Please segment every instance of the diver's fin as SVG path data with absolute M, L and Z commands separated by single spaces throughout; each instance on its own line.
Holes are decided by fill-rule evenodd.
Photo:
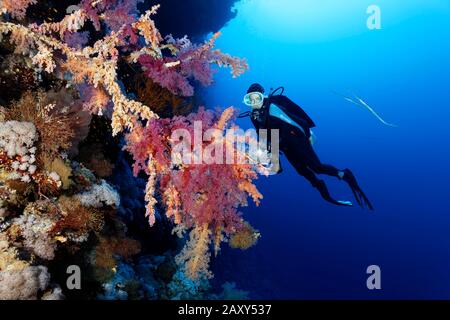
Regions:
M 337 203 L 338 201 L 339 205 L 348 206 L 353 206 L 352 202 L 350 201 L 344 201 L 338 200 Z
M 352 191 L 358 203 L 361 207 L 367 206 L 370 210 L 374 210 L 374 209 L 371 203 L 365 194 L 359 186 L 355 177 L 352 172 L 348 169 L 346 169 L 342 171 L 344 171 L 344 175 L 342 179 L 348 184 Z
M 315 186 L 317 188 L 321 195 L 323 199 L 335 205 L 344 206 L 353 206 L 353 204 L 349 201 L 340 201 L 333 199 L 329 193 L 328 189 L 324 181 L 323 180 L 319 180 Z

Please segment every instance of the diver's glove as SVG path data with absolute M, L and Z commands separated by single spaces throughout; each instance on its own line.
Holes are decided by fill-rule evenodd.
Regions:
M 280 159 L 273 157 L 272 153 L 263 149 L 259 148 L 255 150 L 249 151 L 249 159 L 263 168 L 260 174 L 268 174 L 273 175 L 281 173 L 283 170 L 281 166 Z
M 270 172 L 270 174 L 274 175 L 276 174 L 280 174 L 283 170 L 282 166 L 281 165 L 280 159 L 275 159 L 275 162 L 274 159 L 271 159 L 269 164 L 267 167 L 269 168 Z
M 342 178 L 350 187 L 358 203 L 361 207 L 367 206 L 370 210 L 374 210 L 374 209 L 371 203 L 365 194 L 359 186 L 354 175 L 353 174 L 349 169 L 342 170 L 344 174 Z

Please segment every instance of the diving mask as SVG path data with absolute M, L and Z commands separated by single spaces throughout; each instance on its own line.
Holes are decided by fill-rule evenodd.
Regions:
M 258 92 L 250 92 L 244 96 L 244 101 L 242 102 L 248 106 L 255 106 L 262 105 L 262 104 L 264 100 L 264 96 L 262 93 Z

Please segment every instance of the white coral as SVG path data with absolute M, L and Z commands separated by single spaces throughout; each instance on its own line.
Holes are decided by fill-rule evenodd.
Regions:
M 5 122 L 0 122 L 0 150 L 3 150 L 9 158 L 14 160 L 11 165 L 12 173 L 11 171 L 8 179 L 20 179 L 24 182 L 30 182 L 31 178 L 28 174 L 34 174 L 36 170 L 36 166 L 31 164 L 35 162 L 35 155 L 36 147 L 33 146 L 35 142 L 38 138 L 38 134 L 33 123 L 29 122 L 9 121 Z M 20 159 L 15 157 L 20 156 Z
M 52 260 L 55 256 L 56 244 L 53 239 L 48 235 L 54 224 L 54 221 L 47 216 L 34 213 L 33 210 L 25 209 L 24 214 L 19 217 L 14 219 L 13 223 L 20 228 L 21 234 L 24 239 L 24 246 L 40 258 L 48 260 Z
M 28 171 L 30 174 L 34 174 L 36 171 L 37 167 L 34 165 L 30 165 L 28 169 Z
M 106 205 L 112 206 L 113 205 L 117 207 L 120 205 L 120 197 L 116 190 L 111 186 L 103 179 L 100 184 L 94 185 L 90 190 L 75 196 L 84 206 L 89 206 L 98 208 Z
M 18 161 L 14 161 L 11 166 L 13 168 L 11 169 L 18 170 L 20 166 L 20 162 Z
M 56 182 L 60 181 L 60 176 L 55 172 L 50 172 L 48 175 L 48 177 L 55 181 Z
M 26 300 L 37 299 L 38 293 L 45 290 L 49 284 L 50 280 L 50 274 L 45 266 L 29 266 L 21 270 L 16 270 L 0 271 L 0 300 Z
M 32 149 L 35 141 L 37 140 L 38 136 L 36 129 L 33 123 L 29 122 L 9 121 L 4 122 L 0 122 L 0 148 L 4 150 L 9 158 L 15 157 L 16 155 L 25 156 L 29 153 L 32 153 L 30 149 Z
M 61 288 L 58 286 L 52 289 L 52 290 L 45 293 L 44 294 L 41 299 L 42 300 L 63 300 L 65 297 L 63 293 Z

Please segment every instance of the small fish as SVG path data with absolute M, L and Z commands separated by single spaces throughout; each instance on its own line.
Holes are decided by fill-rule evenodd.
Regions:
M 338 95 L 342 97 L 347 101 L 355 105 L 366 108 L 369 112 L 370 112 L 382 123 L 387 126 L 394 127 L 398 127 L 397 125 L 390 123 L 386 122 L 379 114 L 362 99 L 356 95 L 354 94 L 353 93 L 354 98 L 353 98 L 334 92 Z

